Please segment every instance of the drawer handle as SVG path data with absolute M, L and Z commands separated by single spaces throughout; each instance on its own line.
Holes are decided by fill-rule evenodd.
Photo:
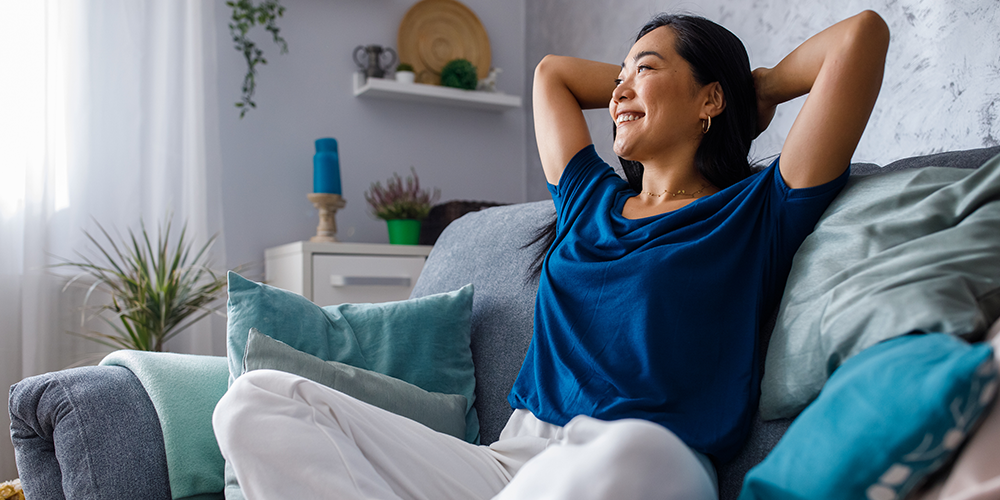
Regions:
M 348 286 L 398 286 L 407 287 L 411 286 L 411 277 L 388 277 L 331 275 L 330 280 L 330 284 L 335 287 Z

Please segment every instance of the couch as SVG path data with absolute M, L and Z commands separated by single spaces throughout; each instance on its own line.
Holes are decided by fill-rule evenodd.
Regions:
M 172 495 L 160 421 L 143 386 L 129 369 L 119 366 L 96 366 L 71 369 L 28 378 L 10 387 L 11 432 L 21 481 L 28 499 L 170 499 Z M 475 369 L 475 407 L 479 414 L 481 443 L 494 442 L 511 411 L 505 400 L 531 339 L 534 300 L 537 284 L 526 274 L 534 248 L 524 248 L 537 230 L 553 215 L 553 205 L 548 201 L 497 207 L 466 215 L 450 225 L 437 242 L 413 291 L 413 298 L 453 290 L 471 282 L 476 286 L 472 315 L 471 351 Z M 746 472 L 769 453 L 794 419 L 763 421 L 757 416 L 743 451 L 735 460 L 719 468 L 720 497 L 724 499 L 736 499 Z M 998 147 L 909 158 L 881 167 L 869 164 L 853 164 L 852 175 L 859 176 L 929 166 L 976 168 L 1000 152 Z M 775 317 L 761 328 L 761 364 Z M 221 498 L 221 493 L 209 493 L 186 498 Z M 175 373 L 178 379 L 194 375 Z

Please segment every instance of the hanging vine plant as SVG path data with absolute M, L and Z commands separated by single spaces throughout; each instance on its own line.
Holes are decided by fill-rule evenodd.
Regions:
M 258 25 L 264 26 L 266 30 L 272 34 L 274 42 L 280 46 L 282 54 L 287 53 L 287 43 L 280 35 L 276 22 L 277 18 L 282 17 L 286 7 L 280 5 L 279 0 L 263 0 L 259 5 L 255 5 L 253 0 L 238 0 L 225 2 L 233 11 L 229 27 L 236 49 L 243 54 L 247 64 L 248 70 L 243 82 L 241 100 L 234 105 L 240 109 L 241 120 L 250 108 L 256 108 L 256 104 L 253 100 L 256 85 L 255 80 L 258 64 L 266 64 L 267 60 L 263 56 L 263 52 L 247 35 L 251 28 Z

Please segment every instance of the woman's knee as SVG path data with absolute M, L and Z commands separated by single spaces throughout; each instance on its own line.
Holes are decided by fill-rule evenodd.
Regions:
M 589 448 L 597 460 L 593 465 L 595 471 L 603 469 L 607 476 L 603 482 L 610 492 L 616 489 L 635 490 L 638 499 L 648 491 L 669 491 L 677 494 L 666 495 L 670 498 L 713 498 L 716 490 L 714 478 L 693 451 L 675 434 L 661 425 L 646 421 L 633 419 L 605 422 L 590 419 L 578 423 L 574 421 L 566 426 L 570 433 L 583 434 L 589 442 L 579 443 Z
M 577 417 L 566 425 L 567 439 L 571 444 L 593 444 L 604 448 L 605 452 L 615 456 L 620 455 L 650 457 L 664 453 L 677 447 L 686 447 L 680 439 L 665 427 L 645 420 L 629 419 L 614 421 L 603 421 L 587 417 Z
M 224 454 L 231 447 L 245 441 L 239 439 L 239 436 L 246 436 L 264 421 L 272 417 L 270 413 L 276 409 L 275 398 L 282 398 L 281 393 L 287 391 L 286 386 L 293 382 L 285 373 L 268 370 L 257 370 L 242 375 L 233 383 L 217 404 L 213 413 L 212 421 L 217 440 Z
M 661 454 L 675 452 L 678 448 L 687 449 L 686 445 L 672 432 L 661 425 L 643 420 L 630 419 L 611 423 L 613 430 L 605 437 L 618 445 L 622 452 L 634 455 L 640 455 L 652 459 Z

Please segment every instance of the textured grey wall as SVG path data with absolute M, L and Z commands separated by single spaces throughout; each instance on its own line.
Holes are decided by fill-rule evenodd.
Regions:
M 869 161 L 883 164 L 897 158 L 940 151 L 1000 145 L 1000 13 L 998 0 L 885 0 L 830 2 L 823 0 L 705 0 L 698 2 L 653 2 L 646 0 L 618 0 L 612 8 L 600 0 L 527 0 L 526 93 L 529 97 L 531 69 L 545 54 L 552 53 L 588 58 L 618 64 L 627 52 L 635 33 L 653 14 L 663 11 L 701 14 L 729 28 L 745 42 L 753 67 L 774 65 L 798 44 L 825 27 L 865 9 L 875 10 L 885 19 L 893 33 L 882 90 L 869 124 L 855 154 L 855 161 Z M 750 155 L 760 160 L 777 153 L 801 105 L 802 99 L 780 106 L 771 127 L 758 139 Z M 528 200 L 549 198 L 538 160 L 529 116 L 528 125 Z M 587 112 L 592 134 L 602 157 L 615 164 L 610 141 L 610 122 L 605 111 Z

